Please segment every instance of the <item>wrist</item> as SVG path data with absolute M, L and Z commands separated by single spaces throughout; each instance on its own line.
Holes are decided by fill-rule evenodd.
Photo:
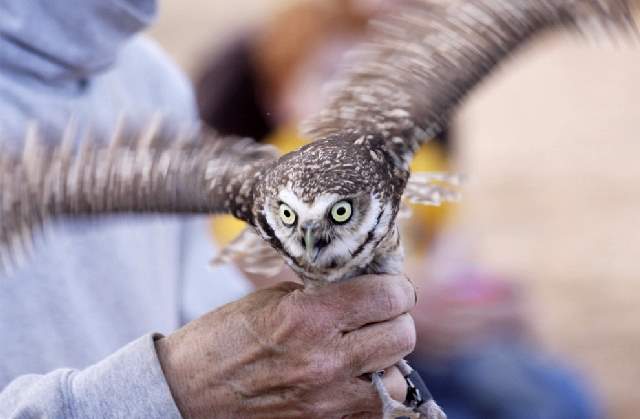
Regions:
M 187 395 L 185 393 L 185 384 L 181 372 L 181 368 L 177 367 L 176 357 L 172 350 L 172 343 L 169 338 L 162 336 L 155 340 L 155 347 L 159 362 L 166 381 L 169 387 L 173 399 L 184 419 L 192 417 L 188 409 Z

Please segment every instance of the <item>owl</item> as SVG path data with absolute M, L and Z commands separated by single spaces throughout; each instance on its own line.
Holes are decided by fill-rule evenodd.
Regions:
M 631 0 L 456 0 L 439 4 L 415 0 L 402 2 L 393 13 L 374 23 L 368 41 L 351 53 L 350 63 L 329 88 L 325 108 L 304 124 L 303 130 L 310 143 L 281 157 L 271 148 L 248 139 L 224 137 L 203 130 L 184 139 L 170 138 L 157 120 L 134 142 L 126 142 L 122 134 L 109 144 L 85 142 L 78 151 L 71 144 L 77 133 L 72 120 L 57 147 L 44 147 L 37 139 L 45 134 L 30 126 L 22 156 L 0 151 L 0 268 L 8 269 L 28 253 L 32 234 L 49 219 L 93 216 L 120 212 L 227 213 L 247 222 L 251 229 L 221 254 L 222 260 L 241 253 L 244 264 L 256 270 L 271 269 L 275 260 L 284 260 L 309 287 L 321 286 L 365 273 L 393 273 L 402 271 L 402 252 L 397 220 L 405 199 L 430 205 L 457 198 L 457 178 L 441 174 L 409 175 L 409 162 L 423 143 L 439 133 L 462 98 L 513 51 L 542 30 L 565 25 L 583 30 L 620 28 L 635 31 Z M 398 416 L 437 418 L 444 416 L 427 394 L 409 407 L 390 399 L 377 373 L 372 377 L 383 401 L 386 418 Z M 411 369 L 401 362 L 401 370 L 408 375 Z

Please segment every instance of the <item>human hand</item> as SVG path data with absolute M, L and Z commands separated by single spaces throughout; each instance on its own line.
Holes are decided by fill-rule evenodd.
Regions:
M 300 284 L 285 283 L 259 291 L 197 319 L 171 335 L 155 342 L 159 359 L 177 405 L 185 418 L 380 418 L 381 404 L 370 380 L 364 374 L 387 368 L 412 351 L 415 344 L 414 320 L 406 313 L 416 304 L 413 286 L 402 276 L 360 276 L 352 280 L 315 289 L 304 290 Z M 395 399 L 404 401 L 407 385 L 395 366 L 385 374 L 385 385 Z

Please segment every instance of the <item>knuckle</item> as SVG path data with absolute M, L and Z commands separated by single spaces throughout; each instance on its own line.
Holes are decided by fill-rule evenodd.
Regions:
M 412 317 L 408 314 L 404 314 L 398 318 L 398 326 L 395 330 L 395 342 L 397 349 L 405 355 L 410 353 L 414 350 L 416 343 L 416 335 L 415 326 Z
M 408 277 L 403 275 L 398 277 L 398 288 L 400 288 L 403 299 L 403 302 L 405 306 L 405 311 L 409 311 L 416 304 L 417 298 L 416 289 L 413 283 Z
M 381 308 L 388 313 L 395 314 L 403 313 L 408 311 L 415 305 L 415 290 L 412 284 L 404 277 L 389 277 L 382 285 L 379 290 L 379 297 Z
M 380 306 L 384 311 L 386 313 L 396 313 L 400 312 L 402 304 L 402 291 L 397 288 L 399 287 L 392 286 L 394 287 L 387 286 L 382 289 L 380 295 Z
M 405 279 L 404 283 L 407 289 L 407 291 L 409 298 L 408 300 L 410 305 L 409 310 L 413 308 L 417 303 L 418 301 L 418 296 L 416 286 L 410 278 L 405 276 L 404 279 Z

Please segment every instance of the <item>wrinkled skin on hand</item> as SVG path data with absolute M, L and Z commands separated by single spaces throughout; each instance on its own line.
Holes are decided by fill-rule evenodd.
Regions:
M 387 368 L 412 351 L 415 344 L 414 320 L 406 313 L 416 304 L 413 286 L 402 276 L 362 276 L 330 287 L 303 290 L 301 284 L 285 283 L 259 291 L 197 319 L 171 335 L 156 342 L 160 362 L 179 409 L 185 418 L 379 418 L 382 414 L 380 401 L 369 379 L 364 374 Z M 394 399 L 404 400 L 407 385 L 395 367 L 385 373 L 385 383 Z

